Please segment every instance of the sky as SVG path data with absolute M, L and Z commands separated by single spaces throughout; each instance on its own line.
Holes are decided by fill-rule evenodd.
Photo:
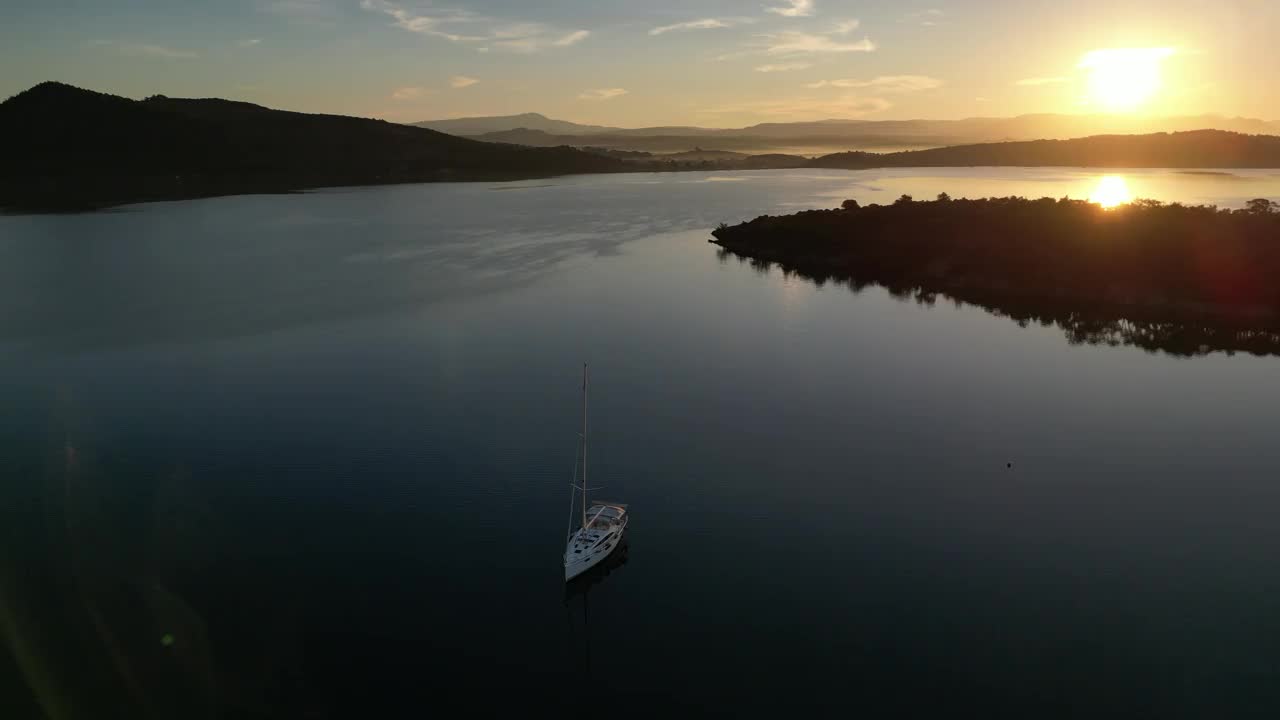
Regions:
M 620 126 L 689 125 L 723 127 L 832 118 L 899 119 L 1108 112 L 1160 115 L 1218 114 L 1280 120 L 1280 87 L 1274 37 L 1280 29 L 1280 3 L 1273 0 L 1056 0 L 762 0 L 220 0 L 216 2 L 133 0 L 6 0 L 0 4 L 0 98 L 48 79 L 125 96 L 226 97 L 289 110 L 346 114 L 405 122 L 453 117 L 534 112 L 578 122 Z

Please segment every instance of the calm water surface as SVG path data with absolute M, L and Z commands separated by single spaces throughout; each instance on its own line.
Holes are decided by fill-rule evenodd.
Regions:
M 859 294 L 718 258 L 707 232 L 719 222 L 901 196 L 1090 196 L 1103 176 L 1080 170 L 950 169 L 860 173 L 806 171 L 577 177 L 520 183 L 415 185 L 146 205 L 101 214 L 0 217 L 0 522 L 0 620 L 13 656 L 0 664 L 1 685 L 79 718 L 127 700 L 143 708 L 138 717 L 349 717 L 388 704 L 391 716 L 426 716 L 447 698 L 464 697 L 483 708 L 609 701 L 632 710 L 673 706 L 734 715 L 822 708 L 880 716 L 928 708 L 1035 716 L 1272 717 L 1280 710 L 1280 359 L 1216 354 L 1188 360 L 1126 348 L 1071 346 L 1055 328 L 1023 327 L 972 308 L 898 302 L 875 288 Z M 628 561 L 595 586 L 566 596 L 560 568 L 583 360 L 593 364 L 591 485 L 632 507 Z M 1117 172 L 1131 196 L 1238 206 L 1251 197 L 1280 198 L 1280 173 Z

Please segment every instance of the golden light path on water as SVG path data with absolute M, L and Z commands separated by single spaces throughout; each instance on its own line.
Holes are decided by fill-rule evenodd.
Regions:
M 1089 201 L 1099 204 L 1101 207 L 1110 209 L 1132 201 L 1133 197 L 1123 176 L 1119 175 L 1108 175 L 1101 177 L 1089 197 Z

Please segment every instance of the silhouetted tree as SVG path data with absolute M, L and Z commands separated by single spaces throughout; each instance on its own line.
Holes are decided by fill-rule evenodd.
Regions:
M 1246 202 L 1246 212 L 1253 214 L 1270 214 L 1280 212 L 1280 204 L 1264 198 L 1258 198 Z
M 841 203 L 841 208 L 845 210 L 857 210 L 860 206 L 857 200 L 853 199 L 846 199 Z

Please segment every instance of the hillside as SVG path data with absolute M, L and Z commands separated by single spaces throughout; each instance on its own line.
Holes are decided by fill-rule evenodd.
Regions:
M 1096 136 L 1069 140 L 1045 140 L 980 144 L 881 154 L 861 152 L 838 153 L 817 158 L 809 164 L 813 167 L 851 169 L 894 167 L 1045 166 L 1140 168 L 1145 167 L 1212 168 L 1280 168 L 1280 136 L 1243 134 L 1214 130 L 1198 130 L 1168 134 Z
M 0 148 L 6 161 L 0 168 L 0 206 L 36 208 L 90 207 L 131 201 L 329 186 L 457 179 L 510 178 L 620 170 L 620 161 L 568 148 L 532 148 L 481 142 L 379 120 L 278 111 L 246 103 L 214 99 L 174 99 L 158 96 L 139 101 L 84 90 L 58 83 L 43 83 L 0 103 Z

